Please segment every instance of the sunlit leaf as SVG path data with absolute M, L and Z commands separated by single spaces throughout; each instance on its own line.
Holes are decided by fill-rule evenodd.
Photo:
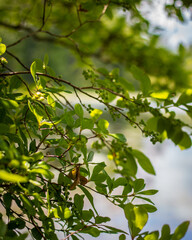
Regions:
M 162 91 L 160 92 L 154 92 L 150 94 L 151 97 L 159 99 L 167 99 L 170 93 L 171 92 L 166 91 Z
M 0 170 L 0 179 L 5 181 L 14 182 L 26 182 L 28 181 L 28 177 L 24 176 L 19 176 L 21 175 L 11 173 L 6 171 L 7 170 Z
M 125 134 L 117 133 L 115 134 L 109 134 L 109 135 L 118 140 L 125 143 L 127 140 L 125 136 L 123 135 Z
M 137 235 L 143 228 L 147 222 L 148 220 L 148 214 L 146 209 L 142 206 L 134 206 L 133 204 L 129 203 L 126 206 L 125 204 L 124 211 L 125 215 L 128 220 L 130 230 L 131 234 L 133 237 L 137 236 Z
M 70 209 L 66 207 L 64 210 L 64 219 L 67 219 L 71 217 L 72 215 L 72 213 Z
M 144 237 L 144 240 L 158 240 L 159 234 L 159 233 L 160 232 L 157 231 L 153 232 Z
M 32 173 L 40 174 L 44 176 L 48 179 L 50 179 L 54 178 L 54 174 L 49 170 L 42 168 L 35 168 L 30 171 Z
M 55 100 L 49 95 L 48 94 L 47 100 L 48 104 L 53 108 L 55 108 L 56 104 Z
M 109 122 L 108 121 L 104 119 L 100 119 L 98 122 L 98 126 L 101 130 L 103 133 L 107 134 L 108 132 L 108 130 L 107 130 L 109 126 Z
M 34 105 L 32 105 L 30 101 L 28 101 L 28 105 L 30 110 L 35 116 L 38 122 L 39 126 L 41 125 L 41 120 L 43 119 L 43 115 L 38 111 L 37 107 L 34 107 Z
M 35 61 L 31 64 L 30 69 L 30 71 L 33 78 L 36 83 L 36 61 Z
M 99 109 L 95 109 L 91 111 L 90 115 L 94 120 L 95 122 L 100 116 L 101 114 L 102 116 L 103 111 Z
M 6 45 L 2 43 L 0 43 L 0 55 L 4 54 L 6 50 Z

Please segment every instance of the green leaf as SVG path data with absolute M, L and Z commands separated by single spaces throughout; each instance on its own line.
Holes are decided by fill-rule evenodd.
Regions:
M 157 131 L 158 123 L 159 118 L 157 117 L 153 117 L 149 119 L 148 119 L 146 123 L 146 129 L 148 130 Z
M 192 141 L 189 135 L 185 132 L 183 132 L 182 137 L 183 138 L 179 141 L 178 145 L 182 151 L 183 150 L 191 147 L 192 143 Z
M 98 72 L 104 75 L 108 76 L 109 73 L 107 69 L 103 68 L 98 68 L 97 71 Z
M 42 236 L 40 232 L 38 231 L 40 230 L 36 230 L 38 229 L 34 227 L 31 231 L 33 236 L 36 240 L 41 240 L 42 238 Z
M 141 204 L 141 206 L 146 207 L 144 208 L 148 211 L 146 212 L 152 213 L 158 210 L 157 209 L 155 206 L 148 204 Z
M 143 189 L 145 186 L 145 184 L 144 179 L 136 179 L 134 182 L 134 192 L 136 193 Z
M 36 61 L 35 61 L 31 64 L 30 69 L 30 71 L 33 78 L 36 83 Z
M 95 122 L 100 116 L 101 114 L 102 116 L 103 111 L 99 109 L 95 109 L 91 111 L 90 115 L 93 119 Z
M 139 164 L 144 170 L 150 174 L 151 174 L 155 175 L 155 171 L 150 161 L 143 153 L 138 150 L 133 150 L 133 154 L 137 159 Z
M 170 93 L 169 91 L 162 91 L 158 92 L 154 92 L 149 95 L 152 97 L 158 99 L 163 99 L 161 100 L 167 99 Z
M 57 87 L 51 88 L 53 87 L 45 88 L 43 89 L 48 92 L 54 93 L 67 92 L 65 90 L 65 86 L 59 86 L 61 87 Z
M 28 102 L 28 106 L 30 110 L 35 116 L 40 127 L 41 123 L 41 122 L 43 118 L 43 116 L 38 110 L 36 106 L 35 108 L 34 104 L 33 106 L 29 100 Z
M 160 240 L 170 240 L 171 238 L 170 232 L 170 228 L 169 225 L 165 224 L 165 226 L 164 224 L 161 230 L 161 236 Z
M 82 213 L 83 208 L 84 204 L 84 200 L 82 199 L 84 199 L 84 195 L 75 194 L 74 199 L 74 203 L 79 212 Z
M 141 89 L 143 93 L 144 97 L 145 95 L 146 97 L 151 89 L 151 83 L 149 78 L 147 74 L 146 74 L 140 69 L 134 65 L 133 65 L 130 70 L 133 75 L 135 79 L 141 82 Z
M 184 222 L 177 227 L 172 237 L 172 240 L 178 240 L 182 239 L 185 235 L 189 226 L 190 222 L 188 221 L 186 221 Z
M 32 173 L 40 174 L 44 176 L 46 176 L 44 177 L 50 180 L 54 178 L 54 175 L 50 170 L 42 168 L 35 168 L 30 171 Z
M 88 210 L 83 210 L 82 213 L 82 217 L 84 221 L 89 221 L 94 215 L 92 210 L 90 209 Z
M 136 198 L 138 198 L 146 201 L 154 205 L 155 205 L 151 200 L 151 199 L 144 197 L 143 197 L 136 195 Z
M 64 207 L 63 215 L 64 219 L 67 219 L 71 217 L 72 215 L 72 214 L 71 210 L 67 207 L 65 209 Z
M 135 89 L 132 83 L 128 81 L 129 80 L 122 77 L 119 77 L 118 79 L 120 83 L 126 90 L 130 91 L 134 91 Z
M 191 89 L 187 89 L 186 91 L 182 93 L 177 102 L 177 104 L 182 105 L 184 105 L 192 102 L 192 90 Z
M 99 163 L 94 167 L 90 181 L 93 181 L 91 180 L 95 178 L 93 177 L 96 177 L 106 166 L 107 165 L 103 162 Z
M 126 232 L 120 229 L 106 225 L 102 225 L 105 227 L 109 229 L 114 233 L 121 233 L 128 234 Z
M 137 172 L 137 166 L 136 161 L 132 154 L 131 154 L 127 152 L 125 158 L 126 156 L 126 161 L 124 165 L 122 165 L 128 173 L 129 174 L 132 176 L 135 176 Z
M 47 100 L 48 104 L 53 108 L 55 109 L 56 103 L 54 99 L 49 95 L 48 94 Z
M 144 190 L 146 191 L 137 192 L 137 194 L 146 195 L 155 195 L 158 191 L 159 190 L 152 189 L 150 190 Z
M 16 182 L 27 182 L 28 180 L 29 179 L 25 176 L 22 176 L 8 172 L 5 170 L 0 170 L 0 179 L 5 180 L 3 181 Z
M 0 99 L 2 103 L 5 107 L 5 108 L 16 109 L 20 106 L 19 105 L 17 102 L 18 101 L 3 98 L 0 98 Z
M 153 232 L 149 234 L 144 237 L 144 240 L 158 240 L 159 234 L 159 233 L 160 232 L 156 231 L 154 232 Z
M 0 44 L 0 55 L 4 54 L 6 51 L 6 45 L 1 43 Z
M 96 216 L 95 221 L 96 224 L 104 223 L 109 221 L 112 220 L 108 217 Z
M 0 238 L 3 240 L 4 235 L 5 236 L 7 229 L 7 224 L 5 224 L 3 220 L 0 219 Z
M 17 76 L 13 76 L 12 78 L 11 76 L 10 83 L 10 91 L 12 91 L 14 89 L 18 89 L 21 85 L 21 79 Z
M 124 211 L 125 215 L 128 220 L 130 230 L 132 237 L 138 236 L 137 235 L 143 228 L 147 222 L 148 220 L 148 214 L 146 209 L 142 206 L 134 206 L 133 204 L 129 203 L 126 206 L 125 204 Z
M 44 157 L 43 153 L 41 152 L 37 152 L 29 156 L 31 157 L 35 160 L 34 161 L 42 160 Z
M 84 118 L 83 119 L 81 125 L 81 129 L 83 130 L 84 129 L 88 129 L 92 130 L 94 126 L 94 123 L 92 119 Z
M 97 228 L 93 227 L 89 227 L 85 228 L 83 231 L 80 232 L 85 233 L 86 233 L 96 238 L 97 237 L 100 235 L 100 232 Z
M 118 133 L 114 134 L 109 134 L 109 135 L 118 140 L 124 143 L 127 141 L 126 136 L 125 138 L 124 134 Z
M 49 58 L 48 54 L 45 54 L 43 64 L 44 62 L 43 67 L 46 68 L 46 66 L 47 66 L 49 62 Z
M 98 122 L 98 126 L 103 133 L 107 134 L 108 133 L 108 129 L 107 131 L 109 124 L 109 122 L 108 121 L 104 119 L 100 119 Z
M 127 185 L 128 182 L 126 178 L 122 177 L 121 177 L 117 179 L 116 179 L 113 184 L 113 188 L 117 188 L 119 186 L 123 186 Z
M 84 112 L 82 106 L 79 104 L 75 104 L 74 109 L 75 109 L 75 113 L 81 118 L 83 118 Z
M 30 215 L 35 215 L 36 213 L 36 211 L 34 207 L 33 206 L 33 202 L 25 196 L 22 194 L 20 194 L 20 197 L 23 203 L 24 207 Z
M 119 237 L 119 240 L 126 240 L 126 236 L 123 234 L 122 233 Z
M 77 186 L 84 192 L 84 193 L 88 199 L 92 206 L 96 214 L 98 215 L 98 213 L 94 205 L 93 198 L 93 197 L 89 191 L 84 187 L 80 185 Z
M 94 156 L 94 152 L 92 151 L 90 151 L 87 158 L 87 162 L 91 162 L 92 161 Z
M 31 152 L 35 152 L 36 150 L 36 141 L 37 140 L 33 139 L 30 144 L 29 151 Z
M 7 193 L 3 195 L 4 205 L 5 203 L 6 209 L 10 209 L 12 201 L 12 195 L 9 193 Z
M 4 134 L 8 133 L 10 128 L 8 124 L 0 123 L 0 135 L 4 135 Z
M 100 183 L 105 181 L 107 177 L 105 173 L 99 173 L 91 177 L 91 181 L 93 181 L 98 185 Z
M 79 240 L 79 238 L 78 238 L 74 235 L 71 236 L 72 240 Z
M 23 220 L 19 218 L 16 218 L 14 221 L 15 225 L 14 228 L 22 229 L 25 228 L 26 222 Z
M 73 127 L 74 125 L 74 120 L 72 116 L 73 113 L 71 112 L 65 112 L 64 117 L 65 120 L 68 126 Z

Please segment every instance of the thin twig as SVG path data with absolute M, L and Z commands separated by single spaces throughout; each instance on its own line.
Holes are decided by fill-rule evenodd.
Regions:
M 15 55 L 8 51 L 6 51 L 6 53 L 16 59 L 17 62 L 22 66 L 24 66 L 22 67 L 29 71 L 29 68 L 22 63 L 19 58 L 15 56 Z

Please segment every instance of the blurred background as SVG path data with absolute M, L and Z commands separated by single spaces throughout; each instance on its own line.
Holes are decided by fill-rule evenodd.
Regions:
M 73 35 L 73 39 L 78 40 L 82 53 L 82 57 L 76 51 L 74 45 L 69 41 L 58 42 L 51 38 L 45 39 L 44 36 L 39 35 L 34 38 L 29 38 L 9 50 L 17 56 L 29 67 L 33 60 L 37 58 L 43 59 L 44 55 L 47 53 L 49 57 L 49 64 L 54 71 L 64 79 L 73 83 L 83 86 L 85 81 L 82 75 L 82 67 L 86 69 L 88 65 L 84 62 L 92 63 L 98 67 L 103 66 L 110 70 L 116 67 L 120 68 L 120 74 L 131 81 L 128 69 L 133 64 L 137 65 L 150 75 L 155 90 L 170 88 L 172 91 L 179 90 L 192 86 L 191 76 L 192 72 L 192 20 L 191 22 L 192 11 L 190 8 L 183 11 L 183 15 L 188 21 L 180 21 L 175 17 L 170 18 L 165 12 L 164 7 L 165 2 L 174 2 L 161 0 L 149 4 L 145 0 L 139 8 L 147 20 L 142 22 L 136 18 L 132 18 L 129 13 L 120 9 L 116 13 L 115 18 L 112 11 L 107 13 L 102 22 L 102 28 L 98 25 L 91 28 L 87 26 L 80 30 L 80 35 L 77 34 Z M 159 193 L 152 198 L 155 203 L 158 211 L 150 215 L 149 221 L 145 227 L 149 230 L 160 230 L 163 224 L 168 223 L 173 231 L 182 221 L 188 220 L 192 221 L 192 149 L 182 151 L 167 139 L 163 144 L 158 144 L 154 145 L 147 139 L 142 138 L 141 134 L 134 129 L 120 123 L 114 126 L 111 121 L 111 128 L 115 128 L 126 135 L 130 146 L 140 148 L 151 160 L 156 171 L 156 176 L 154 177 L 147 175 L 140 169 L 137 175 L 146 179 L 148 188 L 158 189 Z M 11 9 L 15 7 L 15 13 L 6 16 L 7 1 L 0 0 L 1 17 L 0 22 L 0 35 L 6 45 L 10 44 L 16 41 L 15 37 L 20 37 L 24 35 L 25 29 L 21 28 L 13 29 L 22 20 L 22 14 L 26 13 L 29 6 L 23 3 L 23 9 L 19 9 L 18 6 L 23 1 L 12 1 Z M 115 207 L 98 195 L 94 195 L 95 203 L 100 214 L 108 216 L 112 219 L 111 223 L 114 227 L 121 228 L 127 231 L 127 222 L 121 209 Z M 61 23 L 57 23 L 57 28 L 55 28 L 58 33 L 67 31 L 70 26 L 65 26 L 65 20 L 68 21 L 67 15 L 63 14 L 63 18 Z M 14 59 L 6 56 L 12 69 L 22 69 Z M 116 240 L 117 236 L 108 236 L 103 234 L 97 239 L 102 240 Z M 192 223 L 189 230 L 183 240 L 192 240 Z M 138 91 L 138 83 L 133 81 L 134 90 Z M 110 161 L 106 159 L 110 172 Z M 85 236 L 85 239 L 93 239 L 89 236 Z M 56 24 L 56 17 L 51 20 Z M 4 21 L 10 23 L 6 26 Z M 176 2 L 181 5 L 181 0 Z M 33 15 L 27 18 L 33 19 Z M 55 26 L 47 26 L 53 29 Z M 182 113 L 178 114 L 182 119 Z M 106 158 L 104 155 L 98 157 Z M 30 23 L 30 19 L 25 20 Z M 14 31 L 18 31 L 16 36 Z M 32 4 L 33 1 L 27 1 Z M 147 21 L 151 21 L 149 25 Z

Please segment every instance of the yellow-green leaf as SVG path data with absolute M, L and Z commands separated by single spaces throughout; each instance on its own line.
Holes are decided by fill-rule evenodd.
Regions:
M 63 215 L 64 213 L 64 219 L 67 219 L 71 217 L 72 215 L 72 213 L 70 209 L 66 207 L 64 210 Z
M 128 220 L 130 231 L 132 236 L 135 237 L 143 228 L 146 224 L 148 220 L 148 214 L 146 209 L 142 206 L 134 206 L 133 204 L 129 203 L 126 206 L 125 204 L 124 211 L 125 215 Z
M 25 176 L 21 176 L 17 174 L 15 174 L 8 172 L 5 170 L 0 170 L 0 179 L 5 180 L 3 181 L 16 182 L 27 182 L 28 180 L 29 179 Z
M 0 44 L 0 55 L 4 54 L 6 50 L 6 45 L 1 43 Z
M 102 110 L 98 109 L 93 109 L 95 110 L 91 111 L 90 116 L 94 119 L 92 120 L 97 120 L 103 112 Z
M 153 232 L 144 237 L 144 240 L 158 240 L 159 234 L 159 233 L 160 232 L 157 231 Z
M 36 82 L 36 62 L 35 61 L 31 64 L 30 69 L 31 75 L 32 75 L 35 82 Z
M 150 96 L 154 98 L 161 99 L 167 99 L 170 93 L 167 91 L 163 91 L 159 92 L 153 92 Z

